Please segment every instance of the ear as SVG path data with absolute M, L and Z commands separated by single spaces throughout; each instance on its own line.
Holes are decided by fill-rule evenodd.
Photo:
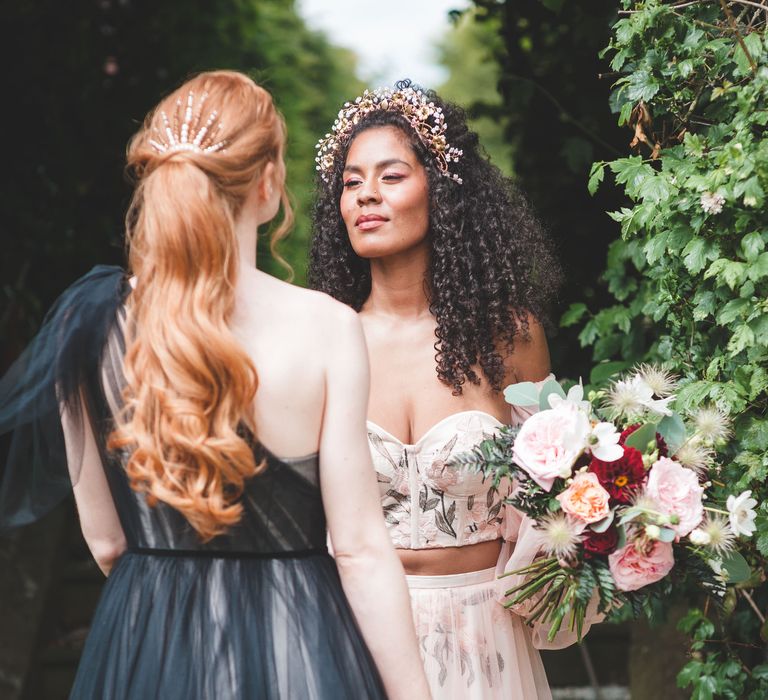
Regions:
M 273 192 L 276 185 L 276 168 L 274 162 L 268 162 L 264 168 L 258 183 L 257 187 L 259 198 L 262 202 L 267 202 L 272 198 Z

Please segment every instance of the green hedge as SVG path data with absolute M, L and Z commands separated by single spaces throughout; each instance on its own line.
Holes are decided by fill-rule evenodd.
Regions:
M 564 326 L 581 324 L 580 343 L 593 349 L 594 359 L 628 365 L 641 360 L 659 361 L 682 377 L 681 400 L 688 407 L 712 402 L 729 412 L 734 422 L 734 438 L 720 456 L 721 467 L 711 480 L 733 492 L 750 489 L 759 502 L 758 528 L 746 553 L 754 574 L 732 599 L 691 601 L 693 608 L 680 627 L 691 636 L 692 659 L 677 677 L 681 687 L 691 688 L 693 698 L 768 698 L 766 557 L 768 553 L 768 422 L 766 415 L 768 376 L 768 216 L 765 199 L 768 188 L 768 65 L 767 7 L 760 9 L 759 3 L 707 1 L 679 3 L 625 1 L 604 56 L 617 77 L 612 98 L 620 123 L 634 129 L 633 155 L 593 164 L 588 185 L 593 194 L 608 173 L 627 195 L 626 205 L 609 214 L 620 226 L 621 236 L 610 245 L 604 279 L 616 303 L 592 312 L 584 303 L 573 304 L 561 320 Z

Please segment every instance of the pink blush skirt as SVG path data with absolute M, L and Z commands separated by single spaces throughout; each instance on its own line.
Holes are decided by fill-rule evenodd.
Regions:
M 410 593 L 414 619 L 422 657 L 434 700 L 551 700 L 551 695 L 539 653 L 532 645 L 530 631 L 517 615 L 509 612 L 497 601 L 498 589 L 495 568 L 448 576 L 406 576 Z

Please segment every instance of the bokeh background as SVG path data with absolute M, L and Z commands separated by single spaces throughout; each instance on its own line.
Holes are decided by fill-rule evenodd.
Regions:
M 593 309 L 607 305 L 608 293 L 600 278 L 609 242 L 617 236 L 616 226 L 604 213 L 620 205 L 620 193 L 609 185 L 590 198 L 585 185 L 591 163 L 625 154 L 631 132 L 619 129 L 609 98 L 612 79 L 597 53 L 607 45 L 618 8 L 614 0 L 433 0 L 421 2 L 320 0 L 29 0 L 3 3 L 0 49 L 3 59 L 2 155 L 3 184 L 0 190 L 0 369 L 5 369 L 34 333 L 46 308 L 65 287 L 97 263 L 123 263 L 122 220 L 131 191 L 123 175 L 125 144 L 157 99 L 197 71 L 221 67 L 246 71 L 272 92 L 289 125 L 288 180 L 297 211 L 296 229 L 280 248 L 304 283 L 314 171 L 314 142 L 327 131 L 342 103 L 363 89 L 408 76 L 467 107 L 491 159 L 527 192 L 558 246 L 568 279 L 556 317 L 573 301 L 587 301 Z M 0 698 L 65 698 L 103 581 L 82 542 L 72 505 L 68 503 L 34 526 L 0 541 Z M 651 646 L 681 656 L 683 646 L 668 629 L 651 630 L 639 623 L 632 627 L 604 626 L 590 635 L 584 647 L 544 655 L 556 698 L 627 698 L 656 697 L 648 688 L 667 688 L 664 698 L 675 698 L 674 674 L 683 662 L 669 661 L 669 679 L 647 659 Z M 575 330 L 565 327 L 549 338 L 557 374 L 577 378 L 590 370 L 590 355 L 580 347 Z M 282 276 L 262 240 L 259 266 Z

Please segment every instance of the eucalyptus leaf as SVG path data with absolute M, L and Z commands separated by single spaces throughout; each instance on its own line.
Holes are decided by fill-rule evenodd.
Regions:
M 637 517 L 643 513 L 643 512 L 640 508 L 630 507 L 623 512 L 619 521 L 619 525 L 622 525 L 633 520 Z
M 550 408 L 549 397 L 551 394 L 555 394 L 564 399 L 566 398 L 565 392 L 557 381 L 553 379 L 548 379 L 541 388 L 541 392 L 539 396 L 539 406 L 540 410 L 546 410 Z
M 675 531 L 670 528 L 662 527 L 660 529 L 660 533 L 657 539 L 662 542 L 667 543 L 673 542 L 676 536 Z
M 725 555 L 722 560 L 722 568 L 727 572 L 729 583 L 739 583 L 745 581 L 751 577 L 751 570 L 749 564 L 739 552 L 734 550 Z
M 615 510 L 611 510 L 608 516 L 597 522 L 593 523 L 589 526 L 591 530 L 597 533 L 603 533 L 610 527 L 614 520 L 615 516 Z
M 621 523 L 617 528 L 617 542 L 616 549 L 618 550 L 624 548 L 626 545 L 627 537 L 626 528 Z
M 663 437 L 673 455 L 683 443 L 686 435 L 686 431 L 684 423 L 679 414 L 674 413 L 670 416 L 665 416 L 660 422 L 657 427 L 657 432 Z
M 539 404 L 539 388 L 532 382 L 527 381 L 509 385 L 503 390 L 504 398 L 507 403 L 518 406 L 534 406 Z
M 625 441 L 625 445 L 637 449 L 643 453 L 647 452 L 650 444 L 655 444 L 655 438 L 657 430 L 657 424 L 653 423 L 646 423 L 632 433 Z

